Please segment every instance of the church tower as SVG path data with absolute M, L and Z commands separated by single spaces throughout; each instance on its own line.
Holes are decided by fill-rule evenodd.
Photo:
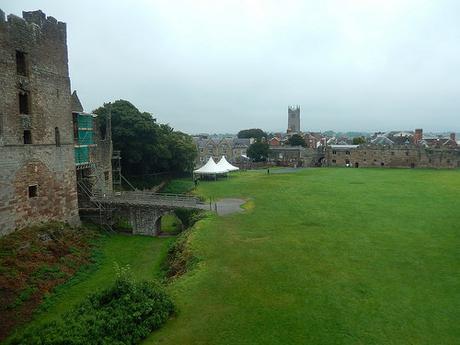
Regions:
M 299 104 L 294 106 L 289 106 L 288 109 L 288 124 L 287 133 L 299 133 L 300 131 L 300 108 Z

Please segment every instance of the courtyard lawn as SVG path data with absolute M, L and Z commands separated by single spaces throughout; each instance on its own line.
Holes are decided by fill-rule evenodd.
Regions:
M 460 171 L 432 170 L 338 169 L 307 169 L 292 173 L 267 175 L 265 171 L 238 173 L 216 182 L 200 182 L 197 193 L 210 198 L 234 197 L 247 199 L 246 212 L 223 217 L 212 216 L 198 223 L 190 241 L 192 249 L 200 261 L 194 270 L 172 283 L 169 288 L 179 311 L 177 317 L 147 339 L 144 344 L 249 344 L 455 344 L 460 342 Z

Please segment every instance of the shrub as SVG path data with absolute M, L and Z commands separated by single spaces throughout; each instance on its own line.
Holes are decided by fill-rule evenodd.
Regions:
M 157 283 L 144 281 L 139 283 L 132 279 L 126 269 L 121 269 L 114 285 L 107 289 L 89 296 L 71 311 L 63 316 L 61 320 L 51 322 L 30 329 L 23 334 L 11 340 L 9 344 L 37 344 L 48 345 L 67 344 L 71 345 L 84 344 L 135 344 L 139 342 L 156 329 L 160 328 L 174 312 L 174 305 L 162 287 Z

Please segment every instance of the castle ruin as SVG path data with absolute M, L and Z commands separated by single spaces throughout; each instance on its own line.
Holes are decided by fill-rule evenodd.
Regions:
M 6 19 L 4 12 L 0 11 L 0 63 L 1 67 L 0 80 L 0 234 L 5 234 L 28 225 L 53 220 L 75 224 L 79 224 L 76 182 L 70 85 L 66 37 L 66 24 L 58 21 L 40 11 L 23 12 L 23 18 L 10 14 Z

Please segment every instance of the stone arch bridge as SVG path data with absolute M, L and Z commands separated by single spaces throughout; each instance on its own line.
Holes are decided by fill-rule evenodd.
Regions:
M 179 208 L 198 209 L 209 210 L 210 206 L 196 197 L 176 194 L 168 194 L 139 191 L 129 191 L 124 192 L 117 192 L 105 194 L 101 193 L 96 193 L 91 196 L 91 202 L 97 206 L 103 223 L 111 226 L 116 218 L 120 216 L 128 220 L 133 230 L 133 234 L 140 234 L 154 236 L 159 235 L 160 227 L 161 217 Z

